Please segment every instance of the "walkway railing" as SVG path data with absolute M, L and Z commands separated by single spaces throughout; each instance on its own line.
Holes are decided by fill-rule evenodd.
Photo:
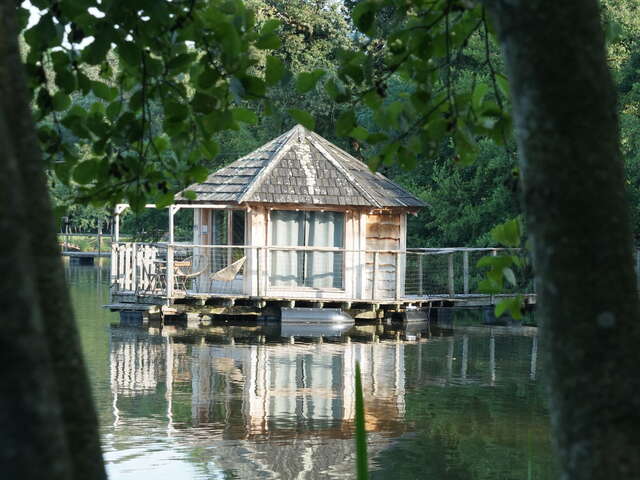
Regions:
M 376 300 L 425 299 L 431 297 L 453 297 L 485 294 L 479 286 L 487 270 L 476 265 L 483 256 L 520 255 L 520 251 L 495 248 L 467 248 L 380 250 L 352 250 L 325 247 L 268 247 L 121 242 L 112 244 L 112 291 L 171 297 L 190 295 L 218 295 L 286 298 L 293 294 L 311 298 L 320 298 L 316 292 L 322 292 L 325 298 L 366 300 L 375 303 Z M 505 293 L 533 293 L 533 274 L 524 258 L 523 265 L 515 274 L 518 283 L 514 286 L 507 286 Z

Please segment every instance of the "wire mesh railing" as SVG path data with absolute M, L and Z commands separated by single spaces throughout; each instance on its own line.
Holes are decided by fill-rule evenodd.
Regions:
M 505 282 L 503 293 L 533 293 L 533 273 L 525 253 L 521 250 L 466 248 L 388 250 L 351 250 L 335 248 L 301 247 L 263 247 L 223 245 L 154 244 L 122 242 L 112 244 L 112 291 L 131 292 L 141 295 L 179 296 L 203 294 L 214 295 L 241 295 L 263 297 L 275 296 L 286 299 L 287 294 L 316 292 L 325 293 L 327 297 L 366 301 L 416 299 L 440 296 L 482 295 L 487 294 L 481 283 L 486 280 L 488 267 L 478 263 L 482 257 L 516 256 L 519 260 L 508 267 L 514 272 L 515 285 Z
M 503 256 L 516 257 L 516 261 L 511 263 L 509 267 L 514 273 L 515 284 L 511 284 L 507 281 L 503 282 L 502 293 L 512 293 L 529 294 L 534 293 L 533 280 L 533 271 L 526 252 L 519 249 L 487 248 L 446 248 L 442 249 L 409 249 L 406 254 L 405 287 L 405 296 L 442 296 L 483 295 L 488 294 L 487 289 L 483 284 L 486 280 L 489 267 L 478 263 L 485 257 L 499 257 Z

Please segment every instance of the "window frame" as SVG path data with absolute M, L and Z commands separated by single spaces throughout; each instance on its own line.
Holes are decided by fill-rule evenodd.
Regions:
M 306 209 L 278 208 L 268 208 L 266 229 L 267 231 L 267 248 L 269 252 L 280 249 L 291 251 L 299 250 L 303 252 L 312 252 L 320 249 L 332 253 L 341 253 L 343 259 L 340 273 L 341 277 L 341 287 L 314 287 L 306 285 L 286 286 L 281 286 L 273 285 L 271 278 L 272 258 L 271 253 L 267 257 L 267 285 L 269 289 L 280 291 L 294 290 L 301 291 L 317 291 L 343 293 L 346 292 L 346 265 L 347 253 L 346 255 L 347 214 L 346 210 L 328 208 Z M 310 225 L 308 214 L 314 212 L 327 212 L 338 213 L 342 215 L 342 247 L 326 247 L 312 246 L 308 245 Z M 278 211 L 289 212 L 300 212 L 304 213 L 304 235 L 303 239 L 304 245 L 273 245 L 273 213 Z M 303 277 L 303 284 L 308 270 L 308 255 L 305 253 L 304 258 L 302 279 Z

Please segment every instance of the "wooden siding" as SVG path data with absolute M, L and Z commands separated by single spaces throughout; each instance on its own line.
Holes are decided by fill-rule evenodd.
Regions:
M 366 279 L 365 294 L 372 298 L 379 298 L 388 299 L 396 296 L 396 281 L 397 255 L 392 253 L 366 253 Z M 402 228 L 401 214 L 368 214 L 366 226 L 366 250 L 399 250 L 401 246 Z M 375 294 L 373 288 L 374 270 L 375 268 Z

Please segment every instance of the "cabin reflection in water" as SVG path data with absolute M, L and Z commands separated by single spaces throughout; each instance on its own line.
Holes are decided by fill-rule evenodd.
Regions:
M 365 396 L 368 400 L 366 422 L 369 431 L 384 430 L 396 431 L 401 426 L 387 420 L 401 418 L 404 414 L 404 344 L 400 342 L 332 344 L 326 343 L 250 345 L 190 344 L 191 337 L 149 336 L 145 330 L 115 327 L 112 331 L 111 360 L 111 382 L 113 395 L 126 397 L 158 393 L 158 384 L 163 384 L 168 397 L 179 383 L 181 392 L 191 391 L 191 426 L 217 425 L 225 429 L 225 438 L 244 438 L 262 435 L 295 433 L 300 422 L 307 428 L 330 428 L 329 434 L 351 436 L 355 414 L 354 374 L 356 361 L 360 362 Z M 239 415 L 245 419 L 243 428 L 226 429 L 227 418 Z
M 111 386 L 113 398 L 114 429 L 139 414 L 140 404 L 156 404 L 155 418 L 163 414 L 168 436 L 181 437 L 194 447 L 213 448 L 213 461 L 218 467 L 232 470 L 241 478 L 254 478 L 258 471 L 268 478 L 296 478 L 300 472 L 309 472 L 312 478 L 348 476 L 353 472 L 355 455 L 353 436 L 355 411 L 354 373 L 356 361 L 360 362 L 366 406 L 366 421 L 371 459 L 412 428 L 405 420 L 405 389 L 415 388 L 416 383 L 445 386 L 455 376 L 455 382 L 472 382 L 490 386 L 495 380 L 495 339 L 486 344 L 488 367 L 480 376 L 468 374 L 469 339 L 466 335 L 454 345 L 453 336 L 428 343 L 403 342 L 403 337 L 419 340 L 421 331 L 383 332 L 375 325 L 356 327 L 362 337 L 375 338 L 373 342 L 319 342 L 317 338 L 289 344 L 287 339 L 265 338 L 260 327 L 215 327 L 187 334 L 165 326 L 162 330 L 114 326 L 111 331 Z M 440 370 L 423 375 L 421 371 L 427 346 L 435 346 Z M 451 370 L 454 355 L 460 356 L 456 371 Z M 535 375 L 535 358 L 532 354 L 531 374 Z M 405 372 L 411 372 L 411 379 L 405 378 Z M 384 335 L 395 340 L 386 342 Z

